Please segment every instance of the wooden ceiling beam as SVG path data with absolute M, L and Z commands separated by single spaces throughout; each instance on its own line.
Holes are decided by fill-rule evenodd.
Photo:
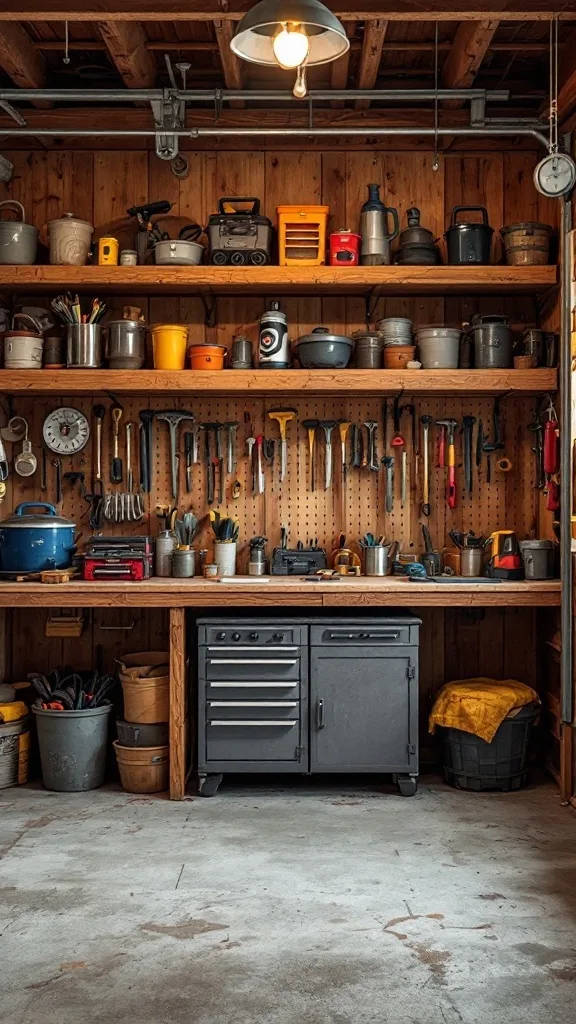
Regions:
M 389 23 L 385 20 L 380 20 L 366 22 L 359 67 L 357 84 L 359 89 L 373 89 L 376 83 L 382 55 L 382 49 Z M 370 100 L 357 99 L 355 105 L 357 110 L 368 109 L 370 105 Z
M 457 31 L 451 48 L 446 59 L 442 73 L 443 87 L 448 88 L 460 89 L 471 88 L 482 63 L 499 25 L 499 20 L 484 20 L 477 22 L 468 22 L 460 25 Z M 463 101 L 449 100 L 445 106 L 463 106 Z
M 36 50 L 30 37 L 22 26 L 18 24 L 5 24 L 0 27 L 0 66 L 10 77 L 16 86 L 23 88 L 43 88 L 47 83 L 47 67 L 44 57 Z M 36 106 L 42 107 L 51 106 L 45 102 L 36 102 Z
M 563 55 L 560 61 L 560 71 L 559 78 L 560 84 L 558 96 L 558 119 L 560 124 L 576 111 L 576 29 L 570 34 L 563 51 Z
M 146 38 L 143 30 L 140 25 L 132 21 L 126 22 L 113 21 L 98 23 L 98 29 L 109 55 L 125 84 L 129 88 L 150 88 L 154 86 L 156 75 L 156 64 L 154 58 L 146 49 Z
M 234 25 L 231 21 L 214 20 L 215 35 L 224 77 L 226 88 L 233 90 L 241 90 L 244 86 L 244 71 L 243 62 L 231 51 L 230 44 L 234 34 Z M 244 100 L 233 100 L 230 105 L 235 108 L 245 107 Z
M 337 90 L 343 90 L 347 88 L 350 60 L 352 49 L 358 47 L 360 50 L 361 44 L 353 44 L 351 43 L 350 47 L 346 53 L 331 64 L 331 88 Z M 355 35 L 356 22 L 348 21 L 343 25 L 349 38 Z M 344 101 L 337 101 L 331 101 L 331 108 L 339 108 L 344 106 Z
M 239 20 L 253 5 L 253 0 L 145 0 L 99 0 L 93 4 L 88 0 L 4 0 L 0 7 L 0 21 L 81 22 L 136 21 L 188 21 Z M 574 20 L 573 0 L 479 0 L 471 11 L 463 0 L 347 0 L 337 0 L 330 5 L 335 14 L 343 20 L 365 21 L 382 19 L 404 22 L 481 21 L 491 16 L 508 22 L 549 21 L 556 16 L 564 20 Z

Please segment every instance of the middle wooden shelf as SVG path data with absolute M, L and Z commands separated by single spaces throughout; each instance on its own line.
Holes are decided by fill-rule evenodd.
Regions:
M 276 393 L 340 395 L 346 394 L 391 395 L 401 391 L 423 395 L 465 393 L 480 395 L 515 393 L 530 394 L 553 392 L 557 389 L 557 369 L 539 368 L 528 370 L 277 370 L 172 371 L 152 370 L 0 370 L 0 393 L 37 395 L 56 394 L 62 395 L 130 392 L 134 394 L 150 393 L 227 395 L 247 393 L 261 395 Z

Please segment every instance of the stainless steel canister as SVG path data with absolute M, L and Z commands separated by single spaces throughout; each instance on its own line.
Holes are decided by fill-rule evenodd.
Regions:
M 170 531 L 166 530 L 159 533 L 156 539 L 155 546 L 155 575 L 159 577 L 169 577 L 171 574 L 171 561 L 176 542 L 173 534 Z
M 110 369 L 140 369 L 144 365 L 146 354 L 146 326 L 137 320 L 125 319 L 108 322 L 107 329 L 106 356 Z
M 380 545 L 366 547 L 364 551 L 365 561 L 365 572 L 367 576 L 386 576 L 388 568 L 388 546 Z
M 182 578 L 190 578 L 194 576 L 195 572 L 195 551 L 192 549 L 177 549 L 173 550 L 171 561 L 171 569 L 173 577 Z
M 72 324 L 67 327 L 67 368 L 99 368 L 102 363 L 102 328 L 100 324 Z
M 253 362 L 252 345 L 249 339 L 241 335 L 233 338 L 231 353 L 231 362 L 230 364 L 232 369 L 248 369 L 252 368 Z
M 476 577 L 482 575 L 483 557 L 483 549 L 476 547 L 463 547 L 460 551 L 460 574 L 464 577 Z

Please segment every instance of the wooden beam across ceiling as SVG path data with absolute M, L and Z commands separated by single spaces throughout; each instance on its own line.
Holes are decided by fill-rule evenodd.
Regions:
M 4 0 L 0 6 L 0 21 L 36 21 L 47 22 L 66 21 L 89 22 L 124 21 L 190 21 L 237 20 L 254 6 L 253 0 L 145 0 L 98 0 L 97 4 L 86 0 Z M 555 17 L 567 20 L 574 20 L 574 0 L 481 0 L 469 10 L 464 0 L 362 0 L 336 0 L 330 5 L 336 15 L 343 20 L 367 21 L 385 19 L 389 21 L 420 22 L 451 21 L 481 21 L 492 15 L 502 21 L 549 21 Z
M 4 24 L 0 29 L 0 66 L 19 88 L 43 88 L 46 84 L 46 63 L 44 57 L 35 49 L 29 36 L 22 26 L 18 24 Z M 40 107 L 51 106 L 49 104 L 38 101 L 35 105 Z
M 382 49 L 389 23 L 385 20 L 380 20 L 366 22 L 358 74 L 358 88 L 370 90 L 375 87 L 382 54 Z M 358 110 L 370 108 L 370 100 L 357 99 L 355 105 Z
M 150 88 L 154 86 L 156 75 L 156 65 L 153 57 L 146 48 L 146 38 L 143 30 L 140 25 L 132 21 L 127 22 L 112 21 L 98 23 L 98 29 L 104 43 L 112 61 L 128 88 Z
M 331 88 L 335 90 L 343 90 L 347 88 L 350 60 L 352 49 L 352 44 L 346 53 L 331 64 Z M 355 22 L 350 21 L 343 24 L 349 38 L 354 37 L 356 26 Z M 344 101 L 339 101 L 333 100 L 330 107 L 337 108 L 344 106 Z M 358 44 L 359 49 L 362 44 Z
M 563 54 L 560 64 L 558 103 L 558 120 L 561 126 L 563 121 L 576 111 L 576 29 L 570 35 L 563 50 Z
M 226 88 L 240 91 L 244 85 L 244 69 L 241 61 L 229 47 L 234 34 L 234 25 L 231 21 L 214 20 L 214 27 Z M 244 107 L 244 101 L 234 100 L 230 105 L 236 108 Z
M 464 89 L 472 86 L 485 56 L 499 25 L 499 20 L 484 20 L 477 22 L 467 22 L 459 26 L 451 48 L 446 59 L 442 74 L 444 88 Z M 463 105 L 463 101 L 449 100 L 445 105 L 454 106 Z

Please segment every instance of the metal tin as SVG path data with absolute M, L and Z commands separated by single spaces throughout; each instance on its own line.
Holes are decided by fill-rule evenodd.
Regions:
M 366 576 L 386 576 L 388 569 L 388 556 L 389 546 L 379 545 L 374 546 L 369 546 L 364 549 L 365 569 Z
M 98 265 L 104 266 L 108 265 L 112 265 L 116 266 L 118 263 L 119 243 L 117 238 L 113 236 L 102 236 L 98 242 Z
M 463 547 L 460 551 L 460 575 L 466 577 L 475 577 L 482 575 L 483 561 L 483 549 L 476 547 Z
M 251 369 L 253 364 L 252 357 L 252 346 L 249 339 L 241 335 L 233 338 L 230 363 L 232 369 Z
M 136 266 L 138 261 L 137 251 L 133 250 L 122 250 L 120 253 L 120 257 L 119 261 L 121 266 Z
M 67 368 L 100 368 L 102 361 L 102 325 L 94 323 L 90 324 L 72 324 L 67 327 Z
M 195 551 L 192 549 L 181 549 L 177 548 L 172 552 L 171 565 L 171 573 L 173 577 L 180 578 L 190 578 L 194 576 L 195 572 Z
M 206 563 L 204 566 L 204 574 L 205 578 L 214 578 L 218 577 L 219 573 L 218 566 L 216 563 Z
M 144 365 L 146 354 L 146 326 L 137 320 L 121 319 L 107 323 L 106 355 L 110 369 L 140 369 Z

